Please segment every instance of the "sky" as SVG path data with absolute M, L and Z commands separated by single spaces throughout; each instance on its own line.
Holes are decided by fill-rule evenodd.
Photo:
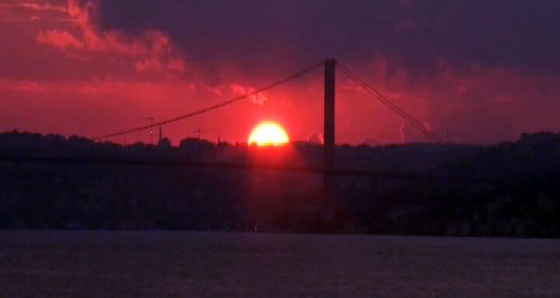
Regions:
M 172 0 L 0 0 L 0 131 L 23 131 L 95 137 L 168 119 L 228 100 L 269 84 L 327 58 L 334 58 L 442 138 L 451 142 L 485 144 L 517 139 L 522 132 L 560 131 L 560 18 L 560 0 L 352 0 L 212 0 L 176 1 Z M 213 141 L 244 142 L 260 120 L 276 120 L 284 126 L 293 140 L 315 140 L 322 132 L 322 72 L 320 68 L 309 74 L 216 111 L 162 127 L 163 134 L 177 144 L 182 138 L 199 136 Z M 338 71 L 337 76 L 336 143 L 377 144 L 428 141 L 422 134 Z M 118 143 L 149 142 L 157 137 L 159 128 L 155 128 L 153 136 L 148 130 L 110 139 Z

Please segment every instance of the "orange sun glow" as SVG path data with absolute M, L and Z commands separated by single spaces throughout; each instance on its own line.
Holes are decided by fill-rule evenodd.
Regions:
M 289 143 L 289 139 L 288 135 L 283 127 L 279 124 L 275 122 L 271 121 L 265 121 L 258 124 L 252 131 L 249 137 L 248 142 L 249 145 L 266 146 L 281 146 Z

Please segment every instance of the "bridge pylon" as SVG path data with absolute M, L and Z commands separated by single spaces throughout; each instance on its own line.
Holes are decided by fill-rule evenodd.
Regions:
M 323 148 L 324 152 L 323 159 L 323 198 L 321 214 L 321 228 L 325 233 L 334 228 L 336 201 L 335 203 L 335 178 L 334 173 L 335 147 L 335 85 L 336 63 L 336 59 L 329 59 L 325 61 L 324 82 L 324 141 Z

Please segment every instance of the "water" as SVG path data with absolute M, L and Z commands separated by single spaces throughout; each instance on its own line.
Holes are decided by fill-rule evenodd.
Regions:
M 560 297 L 560 240 L 455 238 L 327 235 L 301 235 L 170 232 L 0 232 L 0 297 Z

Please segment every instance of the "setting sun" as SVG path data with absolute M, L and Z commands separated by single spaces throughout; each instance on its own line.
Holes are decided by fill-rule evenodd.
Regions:
M 258 124 L 252 131 L 249 137 L 248 142 L 249 145 L 266 146 L 279 146 L 287 144 L 289 141 L 288 135 L 283 127 L 279 124 L 275 122 L 271 121 L 265 121 Z

